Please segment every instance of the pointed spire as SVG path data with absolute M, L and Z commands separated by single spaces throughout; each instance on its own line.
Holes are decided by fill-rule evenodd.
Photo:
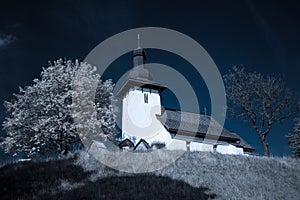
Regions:
M 140 34 L 137 35 L 138 43 L 138 48 L 142 48 L 140 46 Z
M 134 67 L 139 66 L 145 64 L 146 57 L 145 54 L 144 50 L 141 47 L 141 43 L 140 34 L 137 34 L 137 43 L 138 47 L 137 48 L 133 50 L 133 55 L 132 57 L 133 61 L 133 65 Z
M 143 48 L 141 48 L 140 34 L 137 34 L 137 42 L 138 46 L 137 48 L 133 50 L 132 60 L 133 62 L 133 68 L 130 72 L 129 76 L 130 78 L 139 79 L 152 80 L 152 77 L 150 73 L 145 67 L 144 65 L 146 60 L 146 56 L 144 51 Z

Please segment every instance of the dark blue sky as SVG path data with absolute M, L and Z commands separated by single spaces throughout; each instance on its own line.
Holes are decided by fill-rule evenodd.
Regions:
M 39 75 L 43 66 L 47 66 L 48 61 L 60 58 L 67 58 L 83 60 L 88 53 L 98 44 L 110 36 L 129 29 L 148 26 L 164 27 L 176 30 L 188 35 L 200 43 L 209 53 L 217 65 L 222 75 L 227 73 L 229 68 L 235 65 L 243 64 L 246 69 L 251 71 L 255 70 L 264 74 L 284 74 L 287 86 L 300 93 L 299 83 L 300 65 L 299 56 L 300 36 L 299 15 L 300 4 L 295 1 L 250 1 L 245 0 L 209 1 L 149 1 L 110 1 L 90 0 L 83 1 L 69 0 L 37 1 L 19 1 L 11 0 L 6 2 L 1 2 L 0 11 L 0 101 L 13 99 L 12 93 L 17 92 L 19 87 L 31 84 L 33 79 Z M 198 81 L 202 84 L 193 86 L 199 91 L 199 96 L 205 96 L 207 92 L 201 81 L 192 76 L 193 72 L 192 67 L 176 56 L 165 52 L 148 50 L 147 53 L 149 61 L 167 64 L 183 72 L 192 84 Z M 280 156 L 289 154 L 289 150 L 284 136 L 291 128 L 292 123 L 287 123 L 274 127 L 269 136 L 271 154 Z M 235 131 L 243 137 L 261 153 L 262 149 L 255 133 L 245 124 L 234 122 L 227 122 L 226 127 L 230 130 Z M 130 68 L 130 59 L 124 55 L 112 65 L 111 71 L 125 71 Z M 172 107 L 173 103 L 163 96 L 163 104 L 167 107 Z M 0 105 L 0 122 L 4 119 L 4 107 Z M 209 106 L 209 101 L 203 100 L 203 106 Z M 115 78 L 108 72 L 105 77 Z

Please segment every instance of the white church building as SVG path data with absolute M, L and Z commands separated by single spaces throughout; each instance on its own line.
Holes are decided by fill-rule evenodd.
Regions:
M 213 151 L 228 154 L 248 154 L 253 152 L 254 150 L 248 143 L 235 133 L 229 131 L 222 127 L 218 122 L 208 115 L 194 113 L 177 110 L 167 109 L 162 109 L 160 94 L 166 87 L 153 81 L 152 75 L 144 66 L 146 58 L 145 51 L 140 47 L 134 49 L 132 57 L 133 63 L 133 67 L 128 76 L 125 82 L 117 92 L 117 96 L 122 98 L 122 122 L 121 126 L 122 132 L 122 141 L 118 146 L 124 150 L 135 150 L 153 148 L 159 143 L 163 143 L 165 148 L 171 150 L 206 151 Z M 210 135 L 207 132 L 209 126 L 214 130 L 221 132 L 220 136 Z

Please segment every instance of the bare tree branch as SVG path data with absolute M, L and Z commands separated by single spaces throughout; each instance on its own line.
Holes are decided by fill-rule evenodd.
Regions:
M 285 88 L 284 82 L 282 78 L 268 75 L 266 77 L 259 73 L 255 72 L 246 72 L 243 68 L 239 68 L 235 66 L 230 73 L 224 76 L 226 87 L 226 93 L 228 98 L 231 103 L 231 109 L 234 110 L 233 116 L 237 117 L 249 122 L 249 123 L 254 129 L 261 141 L 264 147 L 266 156 L 269 156 L 269 152 L 267 138 L 274 124 L 281 122 L 299 113 L 299 106 L 296 106 L 298 101 L 298 96 L 294 94 L 291 90 Z

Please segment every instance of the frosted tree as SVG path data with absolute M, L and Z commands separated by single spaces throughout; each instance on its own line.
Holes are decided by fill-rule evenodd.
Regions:
M 96 118 L 89 117 L 85 125 L 98 125 L 106 131 L 99 130 L 98 134 L 102 134 L 102 138 L 113 137 L 115 123 L 111 105 L 113 83 L 110 80 L 103 83 L 99 81 L 100 77 L 95 72 L 95 68 L 85 63 L 59 60 L 49 64 L 49 67 L 43 68 L 40 79 L 34 79 L 32 86 L 21 88 L 19 94 L 14 94 L 15 99 L 10 102 L 5 102 L 4 104 L 7 110 L 9 116 L 3 121 L 3 129 L 7 132 L 7 137 L 3 138 L 1 145 L 7 153 L 13 152 L 16 155 L 22 152 L 31 157 L 39 154 L 46 155 L 58 155 L 69 150 L 71 146 L 76 146 L 82 144 L 78 134 L 78 130 L 81 124 L 74 121 L 74 110 L 78 109 L 76 105 L 84 105 L 89 97 L 85 97 L 81 99 L 75 105 L 74 98 L 78 93 L 75 89 L 79 81 L 75 79 L 82 71 L 85 82 L 89 87 L 85 87 L 85 92 L 90 93 L 97 92 L 93 96 L 100 97 L 91 103 L 95 111 Z
M 270 156 L 269 146 L 267 138 L 274 124 L 278 123 L 298 113 L 299 111 L 298 101 L 296 95 L 290 90 L 285 88 L 284 82 L 282 78 L 278 78 L 271 76 L 263 76 L 262 74 L 254 72 L 246 72 L 243 68 L 233 67 L 232 71 L 228 74 L 224 76 L 224 78 L 226 89 L 226 94 L 230 103 L 229 109 L 231 116 L 240 119 L 247 121 L 254 129 L 263 146 L 265 156 Z
M 114 113 L 116 112 L 116 107 L 115 105 L 116 101 L 113 97 L 113 93 L 114 85 L 111 79 L 102 82 L 100 79 L 100 83 L 97 88 L 95 97 L 96 107 L 97 113 L 96 111 L 97 119 L 98 120 L 99 120 L 101 124 L 101 128 L 103 131 L 107 139 L 114 142 L 116 138 L 116 120 L 115 122 L 116 117 Z
M 289 141 L 289 145 L 292 151 L 292 153 L 293 157 L 300 158 L 300 118 L 296 118 L 295 121 L 295 125 L 293 129 L 293 134 L 288 134 L 287 137 Z
M 111 80 L 108 80 L 104 82 L 101 81 L 99 75 L 95 74 L 96 68 L 89 65 L 83 65 L 79 70 L 73 82 L 73 104 L 72 102 L 73 116 L 75 121 L 77 132 L 79 133 L 80 137 L 86 146 L 90 146 L 93 140 L 108 140 L 113 142 L 115 138 L 116 131 L 115 126 L 115 116 L 113 110 L 113 105 L 114 101 L 113 96 L 113 84 Z

